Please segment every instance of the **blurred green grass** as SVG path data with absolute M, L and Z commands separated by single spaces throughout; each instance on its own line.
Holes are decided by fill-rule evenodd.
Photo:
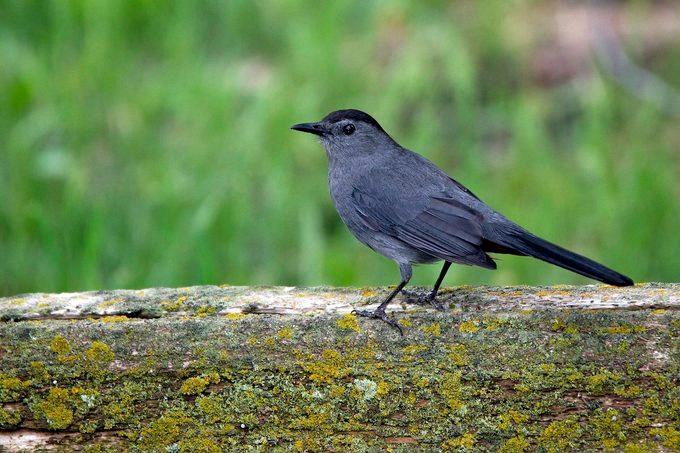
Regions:
M 639 280 L 677 280 L 680 267 L 680 122 L 633 97 L 600 74 L 550 88 L 538 86 L 527 73 L 531 50 L 511 37 L 528 31 L 510 19 L 536 7 L 537 2 L 315 2 L 292 1 L 269 2 L 41 1 L 1 0 L 0 7 L 0 295 L 32 291 L 55 291 L 216 283 L 245 284 L 365 285 L 397 283 L 396 266 L 357 243 L 340 222 L 328 197 L 325 154 L 312 138 L 288 131 L 292 123 L 315 120 L 333 109 L 353 107 L 373 113 L 398 142 L 427 156 L 501 212 L 542 236 L 599 260 Z M 580 277 L 542 263 L 515 257 L 503 257 L 496 272 L 455 266 L 445 283 L 537 284 L 586 282 Z M 655 59 L 654 66 L 669 83 L 680 85 L 680 43 Z M 417 268 L 414 283 L 431 285 L 439 266 Z

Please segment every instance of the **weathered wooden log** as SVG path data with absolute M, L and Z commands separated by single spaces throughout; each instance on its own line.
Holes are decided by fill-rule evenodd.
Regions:
M 680 329 L 680 284 L 646 284 L 624 289 L 602 286 L 567 287 L 451 288 L 442 291 L 445 312 L 396 300 L 390 313 L 404 328 L 405 336 L 381 322 L 357 318 L 350 310 L 377 304 L 388 289 L 285 288 L 281 287 L 201 287 L 59 294 L 33 294 L 0 299 L 0 452 L 25 449 L 177 451 L 319 451 L 430 451 L 434 450 L 501 451 L 623 450 L 630 451 L 678 450 L 680 443 L 679 337 Z

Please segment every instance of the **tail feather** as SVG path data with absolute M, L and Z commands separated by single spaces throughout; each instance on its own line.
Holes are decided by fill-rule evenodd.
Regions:
M 630 278 L 581 255 L 571 252 L 561 247 L 540 238 L 524 230 L 513 229 L 499 234 L 497 230 L 491 242 L 498 246 L 508 248 L 518 254 L 531 256 L 587 277 L 615 286 L 629 286 L 634 284 Z

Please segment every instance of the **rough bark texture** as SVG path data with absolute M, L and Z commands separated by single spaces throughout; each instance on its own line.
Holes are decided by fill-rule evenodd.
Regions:
M 442 311 L 397 301 L 391 313 L 404 327 L 405 337 L 380 322 L 356 318 L 350 310 L 379 302 L 388 289 L 202 287 L 62 294 L 36 294 L 0 299 L 0 451 L 25 449 L 177 451 L 350 451 L 536 451 L 590 450 L 677 451 L 680 443 L 679 337 L 680 327 L 680 284 L 647 284 L 623 289 L 601 286 L 570 287 L 450 288 L 441 293 L 448 310 Z

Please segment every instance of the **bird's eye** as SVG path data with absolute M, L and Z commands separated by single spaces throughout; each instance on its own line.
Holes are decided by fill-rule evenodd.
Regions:
M 356 129 L 354 125 L 355 124 L 348 124 L 343 127 L 343 133 L 348 136 L 353 134 L 354 133 Z

